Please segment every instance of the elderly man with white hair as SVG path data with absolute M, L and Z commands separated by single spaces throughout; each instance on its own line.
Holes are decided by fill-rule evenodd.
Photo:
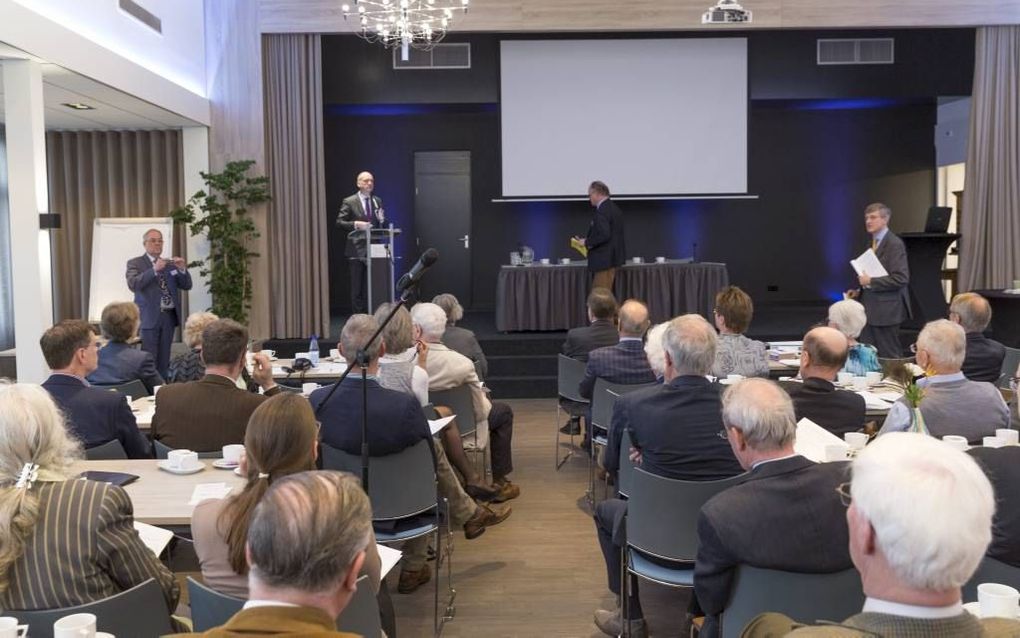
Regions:
M 658 381 L 663 382 L 666 368 L 665 355 L 665 349 L 663 341 L 663 337 L 669 325 L 668 321 L 656 325 L 649 329 L 647 333 L 644 349 L 649 364 Z
M 447 326 L 447 315 L 441 307 L 433 303 L 419 303 L 412 308 L 411 314 L 416 340 L 422 341 L 427 347 L 426 369 L 429 376 L 429 392 L 447 390 L 466 385 L 471 389 L 479 447 L 489 444 L 492 467 L 493 485 L 499 490 L 495 501 L 500 502 L 515 498 L 520 495 L 520 488 L 512 483 L 508 475 L 513 471 L 512 454 L 513 412 L 506 403 L 490 401 L 471 360 L 446 346 L 441 341 Z M 464 423 L 460 423 L 461 431 L 470 429 Z
M 706 617 L 699 637 L 713 638 L 719 635 L 718 616 L 728 603 L 737 567 L 741 565 L 805 573 L 829 573 L 841 571 L 852 566 L 847 547 L 847 531 L 843 510 L 834 492 L 846 476 L 847 463 L 817 464 L 795 452 L 796 421 L 791 399 L 775 382 L 762 379 L 748 379 L 729 387 L 723 396 L 722 415 L 726 436 L 734 454 L 747 473 L 743 482 L 716 495 L 702 507 L 698 520 L 699 545 L 694 572 L 695 613 L 702 612 Z
M 881 371 L 881 366 L 878 360 L 876 347 L 868 344 L 859 343 L 857 339 L 867 324 L 867 317 L 864 306 L 850 298 L 831 304 L 828 313 L 827 325 L 843 333 L 849 344 L 847 359 L 843 371 L 848 372 L 856 376 L 864 376 L 868 372 L 874 372 Z
M 927 323 L 919 335 L 916 346 L 916 362 L 930 376 L 917 382 L 925 391 L 919 407 L 929 433 L 934 436 L 956 435 L 964 436 L 973 444 L 980 444 L 984 436 L 994 436 L 996 428 L 1009 428 L 1009 411 L 998 389 L 990 383 L 967 380 L 961 369 L 966 349 L 966 337 L 962 326 L 944 319 Z M 904 398 L 891 407 L 880 433 L 907 430 L 911 424 L 911 410 Z
M 852 463 L 852 483 L 840 485 L 840 497 L 848 507 L 846 518 L 849 528 L 849 552 L 860 574 L 866 600 L 862 611 L 839 624 L 801 628 L 787 634 L 796 625 L 787 617 L 777 614 L 765 614 L 752 621 L 742 635 L 760 638 L 787 635 L 799 638 L 822 637 L 902 637 L 950 638 L 1020 636 L 1020 622 L 1014 619 L 994 618 L 980 620 L 963 610 L 960 589 L 972 577 L 989 546 L 995 501 L 991 485 L 976 463 L 962 452 L 932 438 L 914 433 L 898 433 L 881 438 L 866 447 Z

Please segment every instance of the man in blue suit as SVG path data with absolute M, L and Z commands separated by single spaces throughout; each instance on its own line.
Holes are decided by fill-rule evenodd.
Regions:
M 150 229 L 143 236 L 145 254 L 128 261 L 126 271 L 127 284 L 141 313 L 142 349 L 152 354 L 156 361 L 157 370 L 162 377 L 167 377 L 171 346 L 177 326 L 183 324 L 179 290 L 191 290 L 192 280 L 183 258 L 177 257 L 168 260 L 161 257 L 163 249 L 163 237 L 158 229 Z
M 42 385 L 52 396 L 66 416 L 68 428 L 83 444 L 86 450 L 118 439 L 130 458 L 151 458 L 150 446 L 138 429 L 136 421 L 124 396 L 118 392 L 91 387 L 84 378 L 98 366 L 98 339 L 86 322 L 79 320 L 65 320 L 47 330 L 39 342 L 47 363 L 51 370 L 51 375 Z

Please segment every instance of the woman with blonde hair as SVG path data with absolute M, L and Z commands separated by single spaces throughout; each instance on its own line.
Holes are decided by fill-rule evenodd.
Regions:
M 69 435 L 62 416 L 49 394 L 37 385 L 0 383 L 0 608 L 14 616 L 17 610 L 60 609 L 105 599 L 154 578 L 162 588 L 169 616 L 178 604 L 179 588 L 171 573 L 142 542 L 134 528 L 131 502 L 124 489 L 107 483 L 77 479 L 78 470 L 73 466 L 81 457 L 81 445 Z

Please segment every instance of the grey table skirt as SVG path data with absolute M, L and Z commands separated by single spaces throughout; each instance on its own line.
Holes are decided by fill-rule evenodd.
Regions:
M 587 321 L 586 300 L 590 285 L 591 277 L 584 262 L 566 265 L 503 266 L 499 272 L 497 284 L 496 328 L 502 332 L 525 331 L 557 331 L 585 325 Z M 632 297 L 648 304 L 653 324 L 686 313 L 698 313 L 710 319 L 716 293 L 728 284 L 728 274 L 725 263 L 689 263 L 674 261 L 665 263 L 627 264 L 617 270 L 613 292 L 619 301 Z

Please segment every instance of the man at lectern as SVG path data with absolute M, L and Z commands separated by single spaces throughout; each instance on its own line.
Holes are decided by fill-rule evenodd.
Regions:
M 593 276 L 592 288 L 606 288 L 612 292 L 616 269 L 625 263 L 625 244 L 623 218 L 620 209 L 610 198 L 610 193 L 606 184 L 600 181 L 593 181 L 588 189 L 589 200 L 595 209 L 586 238 L 574 237 L 575 241 L 582 243 L 587 249 L 588 270 Z
M 368 171 L 360 173 L 357 177 L 358 192 L 344 199 L 335 223 L 346 235 L 355 230 L 361 231 L 371 228 L 384 228 L 386 221 L 381 199 L 373 194 L 374 178 Z M 367 270 L 364 260 L 368 254 L 365 239 L 353 240 L 348 236 L 345 249 L 345 256 L 349 258 L 352 310 L 354 314 L 371 312 L 367 307 Z

